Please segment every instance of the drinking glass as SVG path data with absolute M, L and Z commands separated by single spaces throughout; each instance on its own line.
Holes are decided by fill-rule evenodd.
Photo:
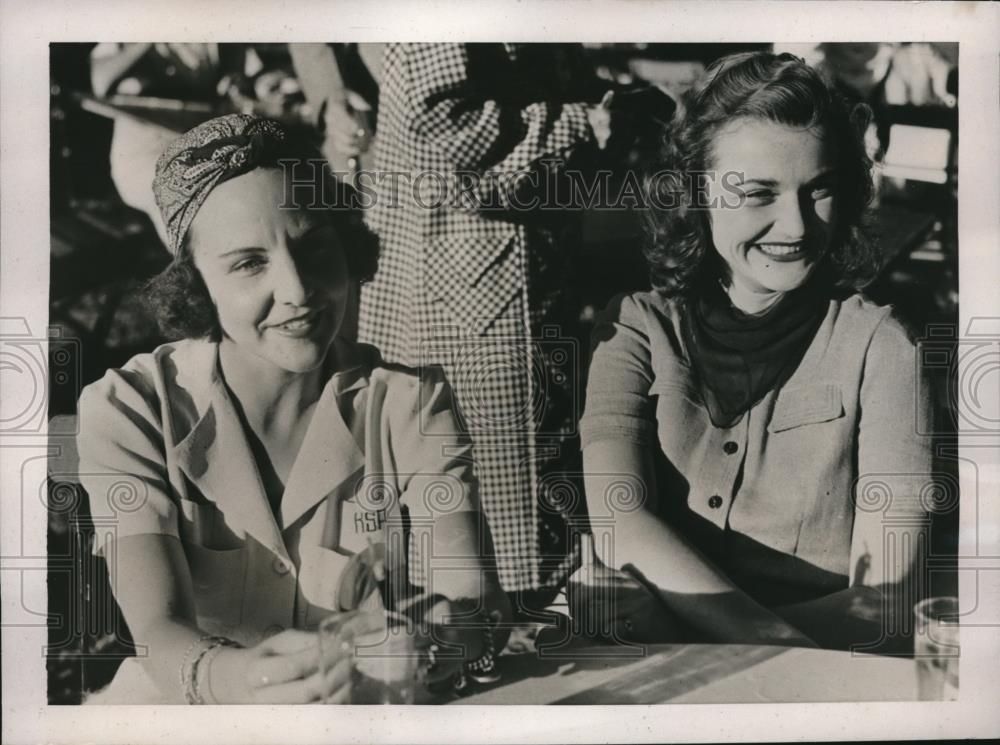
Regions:
M 331 615 L 320 624 L 319 631 L 320 668 L 325 672 L 346 653 L 351 656 L 351 686 L 349 704 L 412 704 L 421 688 L 419 674 L 420 655 L 417 636 L 413 622 L 401 614 L 385 611 L 356 611 Z
M 914 652 L 918 670 L 918 699 L 923 700 L 957 700 L 959 687 L 959 644 L 958 599 L 954 597 L 932 597 L 919 602 L 915 607 L 915 637 Z

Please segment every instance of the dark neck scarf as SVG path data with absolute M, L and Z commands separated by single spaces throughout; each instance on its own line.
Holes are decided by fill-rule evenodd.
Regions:
M 788 293 L 762 315 L 747 315 L 733 306 L 722 287 L 715 284 L 685 304 L 682 327 L 690 356 L 713 424 L 718 427 L 731 427 L 769 392 L 782 386 L 796 369 L 826 314 L 829 294 L 814 283 Z

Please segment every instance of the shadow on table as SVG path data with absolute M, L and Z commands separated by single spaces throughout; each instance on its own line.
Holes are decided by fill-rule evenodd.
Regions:
M 646 660 L 620 675 L 589 689 L 565 697 L 552 702 L 559 704 L 653 704 L 663 703 L 712 683 L 742 672 L 786 652 L 791 648 L 712 645 L 690 645 L 658 650 Z
M 547 702 L 516 702 L 521 703 L 589 704 L 652 704 L 663 703 L 712 683 L 740 673 L 788 651 L 793 648 L 734 645 L 691 645 L 621 646 L 596 644 L 590 640 L 578 638 L 565 642 L 558 629 L 553 628 L 549 639 L 540 633 L 536 653 L 500 657 L 499 663 L 502 679 L 494 684 L 480 687 L 477 692 L 484 692 L 529 679 L 550 678 L 553 684 L 580 674 L 606 672 L 606 676 L 590 688 Z

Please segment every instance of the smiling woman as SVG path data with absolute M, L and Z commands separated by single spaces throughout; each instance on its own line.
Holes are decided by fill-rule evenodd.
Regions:
M 468 439 L 458 430 L 448 385 L 438 370 L 413 371 L 383 364 L 376 349 L 353 343 L 341 332 L 360 281 L 370 276 L 374 254 L 354 214 L 290 204 L 292 167 L 312 167 L 318 183 L 328 177 L 317 156 L 271 121 L 236 114 L 204 123 L 170 145 L 158 163 L 154 188 L 175 260 L 151 285 L 151 298 L 166 332 L 182 338 L 134 358 L 84 390 L 79 402 L 81 474 L 95 518 L 109 520 L 115 531 L 94 547 L 107 558 L 115 593 L 136 643 L 148 654 L 125 662 L 109 687 L 91 698 L 90 703 L 273 703 L 344 702 L 350 695 L 350 661 L 320 667 L 315 627 L 331 613 L 389 606 L 436 624 L 445 615 L 462 615 L 463 627 L 440 626 L 436 637 L 459 645 L 471 664 L 491 665 L 490 631 L 509 609 L 489 565 L 493 546 L 481 516 Z M 426 669 L 427 682 L 448 681 L 467 661 L 452 657 Z M 106 487 L 108 474 L 144 497 L 123 507 Z M 433 573 L 436 556 L 450 561 L 448 573 Z M 418 560 L 425 574 L 410 571 L 410 559 Z
M 872 277 L 876 264 L 873 246 L 864 238 L 863 214 L 873 188 L 862 140 L 866 112 L 850 108 L 807 64 L 790 55 L 755 53 L 722 58 L 687 96 L 665 140 L 662 169 L 699 186 L 676 210 L 650 210 L 651 238 L 647 253 L 655 290 L 614 300 L 596 326 L 585 413 L 581 423 L 589 514 L 611 534 L 597 539 L 601 560 L 636 577 L 661 628 L 712 641 L 875 647 L 907 642 L 908 614 L 922 587 L 923 506 L 918 496 L 932 479 L 928 417 L 927 387 L 916 385 L 915 347 L 890 311 L 853 292 Z M 623 483 L 632 484 L 630 509 L 616 509 L 606 497 Z M 872 506 L 866 487 L 876 480 L 889 503 Z M 677 193 L 680 184 L 658 179 L 656 189 Z M 888 509 L 902 520 L 891 532 L 883 517 Z
M 344 320 L 350 289 L 348 270 L 341 241 L 329 219 L 322 213 L 305 210 L 273 210 L 273 205 L 282 204 L 292 175 L 276 170 L 259 169 L 218 186 L 207 198 L 191 227 L 191 241 L 194 264 L 202 277 L 215 308 L 224 339 L 220 351 L 245 357 L 245 363 L 293 373 L 305 372 L 318 366 Z

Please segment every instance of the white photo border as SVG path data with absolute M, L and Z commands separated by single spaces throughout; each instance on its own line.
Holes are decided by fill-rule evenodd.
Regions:
M 960 325 L 965 330 L 973 318 L 1000 318 L 998 229 L 1000 130 L 998 51 L 999 6 L 987 3 L 805 2 L 517 2 L 512 0 L 363 3 L 326 0 L 219 1 L 34 0 L 0 7 L 0 317 L 26 319 L 32 334 L 44 333 L 48 322 L 49 240 L 49 43 L 77 41 L 388 41 L 393 40 L 697 42 L 959 41 L 961 90 L 959 171 Z M 239 707 L 99 707 L 47 705 L 43 649 L 47 643 L 46 626 L 17 625 L 9 619 L 46 612 L 46 516 L 40 501 L 18 494 L 25 463 L 46 455 L 45 433 L 34 439 L 0 437 L 3 640 L 3 742 L 257 743 L 402 742 L 555 742 L 879 739 L 996 736 L 997 666 L 1000 655 L 1000 528 L 997 499 L 982 499 L 978 512 L 962 508 L 960 550 L 965 565 L 982 569 L 962 573 L 961 593 L 990 624 L 962 629 L 961 701 L 954 703 L 902 703 L 549 707 Z M 1000 488 L 1000 440 L 961 437 L 962 457 L 974 460 L 978 469 L 978 491 L 995 496 Z

